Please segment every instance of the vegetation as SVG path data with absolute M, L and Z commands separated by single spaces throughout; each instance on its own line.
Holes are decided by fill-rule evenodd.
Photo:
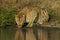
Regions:
M 15 25 L 16 24 L 15 21 L 14 16 L 16 12 L 14 9 L 8 8 L 10 9 L 0 8 L 1 12 L 0 10 L 0 27 L 4 26 L 2 27 L 10 25 Z

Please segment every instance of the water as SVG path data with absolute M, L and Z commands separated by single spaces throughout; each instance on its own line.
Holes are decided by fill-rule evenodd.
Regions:
M 24 35 L 22 34 L 22 31 L 15 28 L 8 28 L 8 29 L 5 29 L 3 28 L 3 29 L 0 28 L 0 40 L 21 40 L 21 39 L 24 40 L 24 39 L 22 35 Z M 35 40 L 35 37 L 34 37 L 32 29 L 27 29 L 28 31 L 27 32 L 26 38 L 27 38 L 26 40 Z M 20 33 L 20 34 L 19 34 Z M 19 35 L 20 35 L 20 36 Z M 17 38 L 18 37 L 18 38 Z
M 15 28 L 7 28 L 9 29 L 0 28 L 0 40 L 15 40 L 16 35 L 18 35 L 19 31 Z M 52 29 L 54 30 L 50 29 L 49 34 L 47 34 L 49 38 L 46 39 L 50 40 L 60 40 L 60 29 Z M 31 29 L 28 29 L 27 33 L 26 37 L 27 36 L 27 40 L 28 40 L 28 38 L 31 39 L 33 38 L 32 34 L 33 36 L 32 31 Z M 39 36 L 41 33 L 40 31 Z M 40 29 L 39 28 L 39 30 L 40 30 Z M 43 32 L 44 34 L 44 31 Z M 22 37 L 22 36 L 21 35 L 21 37 Z M 31 38 L 30 37 L 31 35 Z M 40 36 L 40 38 L 41 38 L 41 37 Z M 44 38 L 43 37 L 43 39 L 44 39 Z M 20 39 L 19 38 L 19 40 L 20 40 Z
M 0 29 L 0 40 L 14 40 L 16 29 Z

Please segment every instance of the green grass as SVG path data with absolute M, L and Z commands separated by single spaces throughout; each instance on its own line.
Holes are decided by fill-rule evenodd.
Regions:
M 16 11 L 14 9 L 8 8 L 10 9 L 0 8 L 1 9 L 0 14 L 0 26 L 10 25 L 14 25 L 15 23 L 15 19 L 14 19 Z

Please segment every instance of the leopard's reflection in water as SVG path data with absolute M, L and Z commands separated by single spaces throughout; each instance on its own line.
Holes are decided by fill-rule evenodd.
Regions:
M 16 33 L 15 34 L 15 40 L 24 40 L 24 36 L 22 30 L 23 29 L 17 29 Z

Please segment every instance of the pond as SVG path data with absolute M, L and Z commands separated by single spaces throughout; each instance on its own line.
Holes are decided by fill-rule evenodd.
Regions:
M 0 40 L 15 40 L 15 38 L 17 30 L 16 28 L 7 28 L 9 29 L 0 28 Z M 47 40 L 60 40 L 60 29 L 48 29 L 50 30 L 46 32 L 48 32 L 47 36 L 48 34 L 48 36 Z M 32 39 L 32 36 L 30 34 L 33 33 L 31 31 L 33 30 L 29 31 L 31 32 L 28 31 L 27 33 L 30 33 L 27 35 L 27 39 L 30 35 L 31 37 Z M 41 33 L 42 32 L 38 33 L 41 34 Z M 43 40 L 45 40 L 44 38 Z M 29 30 L 29 29 L 28 28 L 28 30 Z M 44 31 L 43 32 L 44 34 Z M 41 36 L 41 38 L 42 38 L 42 37 Z M 20 40 L 20 39 L 19 38 L 19 40 Z
M 2 29 L 1 27 L 0 32 L 0 40 L 14 40 L 16 29 Z

